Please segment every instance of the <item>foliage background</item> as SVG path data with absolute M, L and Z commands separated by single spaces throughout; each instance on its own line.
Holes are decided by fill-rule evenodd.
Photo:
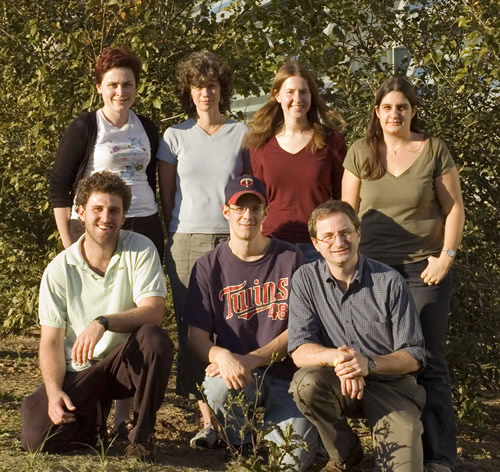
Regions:
M 153 118 L 162 130 L 183 118 L 174 93 L 175 64 L 189 52 L 202 49 L 213 50 L 228 60 L 235 71 L 235 91 L 243 97 L 267 92 L 276 68 L 288 56 L 306 63 L 321 82 L 327 100 L 339 109 L 348 123 L 344 133 L 349 143 L 363 134 L 375 91 L 384 78 L 396 72 L 388 59 L 393 46 L 404 46 L 410 53 L 401 63 L 419 88 L 421 104 L 420 114 L 426 132 L 445 139 L 459 167 L 467 213 L 466 229 L 454 270 L 456 294 L 450 323 L 449 358 L 455 387 L 454 392 L 458 416 L 480 421 L 482 413 L 481 398 L 499 384 L 500 361 L 498 336 L 499 312 L 499 186 L 498 139 L 499 121 L 497 112 L 500 82 L 498 5 L 495 0 L 424 0 L 418 3 L 360 0 L 236 0 L 216 13 L 211 8 L 222 3 L 176 0 L 38 0 L 0 0 L 0 216 L 0 330 L 6 332 L 22 331 L 36 323 L 38 285 L 45 266 L 61 248 L 48 202 L 48 176 L 60 137 L 71 120 L 84 111 L 100 106 L 93 84 L 93 64 L 102 47 L 126 44 L 144 59 L 143 74 L 135 109 Z M 395 2 L 403 8 L 394 11 Z

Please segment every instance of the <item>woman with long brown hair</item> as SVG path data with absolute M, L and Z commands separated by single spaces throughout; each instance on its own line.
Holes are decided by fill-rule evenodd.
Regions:
M 359 213 L 361 221 L 361 252 L 398 270 L 407 281 L 420 316 L 426 347 L 427 365 L 417 376 L 417 381 L 426 389 L 427 401 L 422 414 L 424 458 L 427 471 L 445 471 L 454 469 L 456 457 L 456 440 L 455 419 L 452 404 L 450 379 L 446 359 L 446 337 L 452 290 L 450 271 L 462 233 L 464 224 L 464 209 L 458 173 L 452 158 L 445 144 L 437 138 L 427 136 L 419 131 L 417 120 L 417 96 L 414 86 L 404 77 L 394 77 L 385 81 L 378 90 L 366 136 L 352 144 L 344 163 L 345 170 L 342 186 L 342 199 L 350 203 Z
M 262 108 L 257 111 L 250 123 L 251 130 L 245 139 L 244 145 L 250 148 L 253 174 L 265 183 L 269 201 L 269 213 L 263 224 L 264 234 L 297 244 L 304 252 L 308 262 L 319 257 L 311 242 L 307 227 L 308 219 L 317 205 L 331 198 L 340 198 L 341 182 L 343 171 L 342 163 L 347 150 L 344 139 L 340 131 L 344 123 L 339 114 L 328 106 L 322 98 L 313 76 L 305 67 L 296 61 L 286 63 L 280 67 L 274 79 L 268 101 Z

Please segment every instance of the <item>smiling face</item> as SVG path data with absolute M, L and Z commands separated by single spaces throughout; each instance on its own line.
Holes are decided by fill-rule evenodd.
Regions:
M 106 116 L 115 116 L 128 114 L 128 110 L 132 107 L 136 97 L 136 82 L 134 74 L 132 70 L 128 68 L 122 68 L 118 67 L 110 69 L 104 73 L 101 83 L 96 85 L 98 93 L 101 94 L 104 104 L 103 111 Z
M 248 241 L 252 240 L 261 233 L 261 225 L 267 214 L 267 208 L 256 195 L 248 193 L 238 198 L 236 205 L 229 204 L 223 206 L 223 212 L 224 216 L 229 223 L 230 229 L 230 235 L 231 239 L 236 239 Z
M 218 80 L 212 80 L 202 86 L 191 86 L 191 97 L 198 113 L 210 111 L 212 109 L 219 110 L 219 105 L 221 97 L 221 87 Z
M 403 136 L 410 133 L 410 129 L 411 121 L 416 112 L 416 108 L 412 107 L 407 97 L 401 91 L 391 91 L 382 98 L 380 105 L 375 107 L 375 111 L 380 122 L 380 124 L 384 134 L 398 135 Z
M 360 239 L 360 232 L 355 227 L 350 218 L 344 213 L 337 212 L 331 214 L 316 222 L 316 238 L 311 238 L 315 247 L 321 254 L 327 262 L 330 268 L 349 268 L 356 265 L 358 258 L 358 251 Z
M 102 248 L 110 248 L 114 249 L 118 240 L 120 230 L 125 220 L 122 198 L 116 195 L 108 193 L 93 192 L 89 197 L 87 203 L 84 207 L 80 205 L 78 209 L 78 213 L 81 220 L 85 226 L 85 238 L 89 238 L 88 243 L 97 245 Z
M 311 93 L 306 79 L 300 76 L 291 76 L 284 81 L 276 97 L 276 99 L 281 106 L 285 119 L 302 120 L 307 119 L 307 114 L 311 106 Z

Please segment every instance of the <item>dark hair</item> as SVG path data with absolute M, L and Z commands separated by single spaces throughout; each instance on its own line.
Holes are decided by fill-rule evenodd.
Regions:
M 306 80 L 311 96 L 311 106 L 306 116 L 313 129 L 313 136 L 308 147 L 313 153 L 325 146 L 325 127 L 340 130 L 344 125 L 344 121 L 336 111 L 328 106 L 320 95 L 319 89 L 313 76 L 303 65 L 296 61 L 288 61 L 279 68 L 273 81 L 267 103 L 256 112 L 250 123 L 251 130 L 245 138 L 244 143 L 245 147 L 260 149 L 279 131 L 285 121 L 281 106 L 276 97 L 285 81 L 290 77 L 298 76 Z
M 201 87 L 214 80 L 219 82 L 221 89 L 221 96 L 219 104 L 219 109 L 221 113 L 229 112 L 232 95 L 232 72 L 225 60 L 210 52 L 206 51 L 192 53 L 178 64 L 176 73 L 177 79 L 177 95 L 184 111 L 190 116 L 196 116 L 196 108 L 191 98 L 191 87 Z
M 138 84 L 141 70 L 141 61 L 130 49 L 123 47 L 108 47 L 103 50 L 96 61 L 95 72 L 95 80 L 96 84 L 101 84 L 104 74 L 109 70 L 113 68 L 127 68 L 132 70 L 137 85 Z
M 330 199 L 316 207 L 309 219 L 308 224 L 308 228 L 311 238 L 317 238 L 317 222 L 327 217 L 332 214 L 341 213 L 349 217 L 356 230 L 359 230 L 360 226 L 360 220 L 353 207 L 348 203 L 343 201 Z
M 396 76 L 385 80 L 379 88 L 376 94 L 375 101 L 365 138 L 368 149 L 368 154 L 362 169 L 362 177 L 372 181 L 381 178 L 386 172 L 379 154 L 379 145 L 383 137 L 383 133 L 380 122 L 375 110 L 381 103 L 383 98 L 389 93 L 393 91 L 399 91 L 406 97 L 415 113 L 411 121 L 410 130 L 419 133 L 417 108 L 418 102 L 415 88 L 405 76 Z
M 120 197 L 122 201 L 124 213 L 127 213 L 130 206 L 132 196 L 130 188 L 118 175 L 108 171 L 101 171 L 81 180 L 78 184 L 75 202 L 77 206 L 81 206 L 85 207 L 92 193 L 105 193 L 114 195 Z

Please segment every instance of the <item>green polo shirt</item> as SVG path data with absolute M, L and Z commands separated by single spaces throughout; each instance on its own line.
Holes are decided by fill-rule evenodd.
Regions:
M 116 347 L 127 340 L 130 333 L 117 333 L 106 331 L 94 349 L 94 356 L 91 362 L 84 365 L 75 365 L 71 359 L 72 346 L 79 335 L 97 316 L 116 314 L 136 307 L 141 300 L 151 297 L 165 297 L 166 293 L 165 281 L 159 256 L 152 242 L 144 236 L 129 231 L 121 230 L 115 253 L 111 259 L 104 276 L 95 273 L 87 264 L 82 256 L 81 245 L 84 236 L 56 257 L 45 270 L 41 283 L 39 301 L 39 317 L 41 325 L 65 329 L 64 349 L 68 371 L 80 371 L 102 359 Z

